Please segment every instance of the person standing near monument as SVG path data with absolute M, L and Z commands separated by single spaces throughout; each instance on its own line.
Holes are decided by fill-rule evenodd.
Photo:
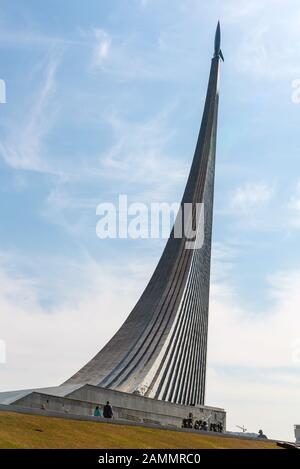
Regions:
M 103 416 L 104 418 L 108 418 L 108 419 L 113 417 L 113 411 L 112 407 L 109 402 L 108 400 L 107 402 L 103 409 Z
M 94 412 L 94 417 L 101 417 L 101 414 L 99 406 L 96 406 Z

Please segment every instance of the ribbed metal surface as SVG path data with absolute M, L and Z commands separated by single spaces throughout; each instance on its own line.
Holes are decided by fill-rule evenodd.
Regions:
M 201 249 L 186 249 L 186 236 L 181 239 L 175 238 L 172 230 L 164 251 L 151 279 L 140 299 L 127 319 L 116 334 L 98 354 L 66 383 L 86 383 L 143 395 L 180 404 L 204 404 L 207 340 L 212 224 L 218 98 L 219 57 L 213 57 L 203 117 L 193 162 L 183 197 L 182 203 L 204 203 L 204 243 Z

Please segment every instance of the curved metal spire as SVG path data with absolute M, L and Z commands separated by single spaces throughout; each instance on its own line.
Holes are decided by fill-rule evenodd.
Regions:
M 94 358 L 65 383 L 72 384 L 90 384 L 180 404 L 203 404 L 205 392 L 206 362 L 208 324 L 212 224 L 216 144 L 219 95 L 218 91 L 220 60 L 222 54 L 220 48 L 220 26 L 218 25 L 215 44 L 215 55 L 212 61 L 207 92 L 201 126 L 189 176 L 181 203 L 189 203 L 195 208 L 198 203 L 203 203 L 204 221 L 204 239 L 202 247 L 198 249 L 186 249 L 186 237 L 176 238 L 173 229 L 157 267 L 144 292 L 128 317 L 117 333 Z

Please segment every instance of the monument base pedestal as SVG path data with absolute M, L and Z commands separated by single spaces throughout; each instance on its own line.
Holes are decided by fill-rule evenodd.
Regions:
M 99 387 L 93 385 L 85 384 L 83 385 L 64 385 L 56 387 L 0 393 L 0 404 L 18 406 L 29 409 L 36 409 L 58 413 L 90 417 L 94 414 L 95 408 L 98 404 L 101 414 L 103 406 L 109 401 L 113 409 L 115 419 L 131 422 L 180 428 L 186 426 L 198 428 L 200 422 L 206 422 L 207 429 L 219 428 L 226 429 L 226 413 L 224 409 L 207 406 L 190 406 L 175 404 L 168 402 Z

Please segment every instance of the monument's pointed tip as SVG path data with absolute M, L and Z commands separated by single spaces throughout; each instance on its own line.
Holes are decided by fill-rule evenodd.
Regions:
M 216 55 L 217 55 L 220 49 L 221 41 L 221 32 L 220 23 L 218 20 L 215 36 L 215 51 Z
M 221 30 L 220 21 L 218 21 L 216 30 L 215 39 L 215 51 L 214 55 L 215 57 L 219 57 L 224 61 L 223 55 L 221 49 Z

